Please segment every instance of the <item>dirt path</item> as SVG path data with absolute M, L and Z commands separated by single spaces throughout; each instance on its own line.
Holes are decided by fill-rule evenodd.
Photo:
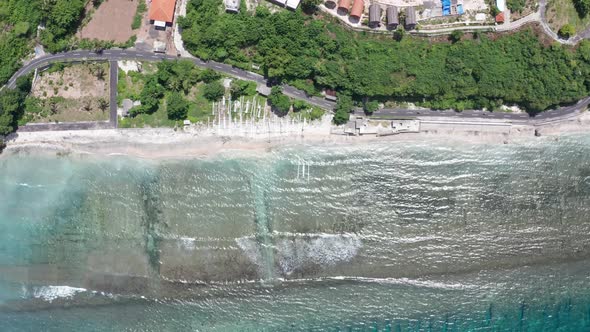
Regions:
M 91 21 L 78 33 L 78 37 L 83 38 L 105 40 L 112 40 L 116 42 L 126 42 L 135 32 L 130 28 L 138 5 L 138 0 L 110 0 L 102 3 L 93 15 Z

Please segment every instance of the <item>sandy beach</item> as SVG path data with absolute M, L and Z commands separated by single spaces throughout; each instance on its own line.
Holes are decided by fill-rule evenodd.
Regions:
M 231 128 L 220 130 L 204 127 L 192 127 L 183 129 L 161 128 L 61 131 L 22 132 L 14 135 L 8 139 L 5 153 L 39 150 L 48 152 L 107 155 L 126 155 L 150 159 L 164 159 L 205 158 L 214 156 L 220 153 L 243 154 L 253 156 L 281 147 L 310 144 L 344 145 L 365 143 L 375 141 L 392 141 L 435 142 L 449 144 L 508 144 L 535 138 L 535 130 L 539 136 L 556 136 L 587 131 L 590 127 L 590 115 L 586 112 L 569 120 L 546 124 L 539 126 L 509 124 L 499 125 L 488 125 L 484 122 L 454 123 L 440 123 L 435 117 L 421 122 L 421 132 L 379 137 L 373 135 L 361 136 L 347 136 L 331 134 L 332 125 L 329 118 L 304 126 L 300 124 L 284 125 L 279 129 L 249 133 Z

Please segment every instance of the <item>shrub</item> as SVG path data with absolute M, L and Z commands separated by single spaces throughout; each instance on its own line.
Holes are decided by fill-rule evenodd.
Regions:
M 283 116 L 287 114 L 290 108 L 291 104 L 289 97 L 288 97 L 282 93 L 282 88 L 279 86 L 275 86 L 271 89 L 271 93 L 268 99 L 272 107 L 274 112 L 279 116 Z
M 558 32 L 559 36 L 566 39 L 576 34 L 575 28 L 570 24 L 566 24 L 560 28 Z
M 147 9 L 146 5 L 144 0 L 140 0 L 137 7 L 135 16 L 134 17 L 131 26 L 133 30 L 139 29 L 141 26 L 142 22 L 143 14 Z
M 211 101 L 215 101 L 219 100 L 223 96 L 225 92 L 225 88 L 223 86 L 220 82 L 213 82 L 206 84 L 203 88 L 203 96 L 207 99 Z
M 182 120 L 186 118 L 188 109 L 188 103 L 181 94 L 177 92 L 173 92 L 168 96 L 167 101 L 167 114 L 169 119 L 174 120 Z

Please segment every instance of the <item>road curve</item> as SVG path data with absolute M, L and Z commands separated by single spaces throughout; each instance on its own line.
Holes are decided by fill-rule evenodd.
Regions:
M 27 74 L 54 62 L 68 62 L 98 60 L 109 61 L 128 60 L 153 61 L 184 59 L 192 62 L 198 67 L 212 69 L 241 79 L 255 82 L 260 85 L 267 85 L 268 81 L 261 75 L 234 67 L 226 64 L 213 61 L 204 61 L 197 58 L 177 57 L 149 52 L 131 50 L 109 49 L 98 53 L 87 50 L 80 50 L 48 55 L 33 60 L 27 63 L 12 76 L 6 85 L 10 88 L 14 88 L 17 78 Z M 534 117 L 530 117 L 525 113 L 489 112 L 474 110 L 460 112 L 450 111 L 441 111 L 425 109 L 418 110 L 397 108 L 393 109 L 388 108 L 379 110 L 372 115 L 376 117 L 409 117 L 422 118 L 437 117 L 460 118 L 473 120 L 482 119 L 489 119 L 502 120 L 514 123 L 534 125 L 546 122 L 566 119 L 576 116 L 590 104 L 590 96 L 580 100 L 574 105 L 546 111 Z M 327 110 L 334 110 L 335 102 L 314 96 L 309 96 L 303 91 L 288 85 L 283 85 L 283 93 L 290 97 L 304 101 Z

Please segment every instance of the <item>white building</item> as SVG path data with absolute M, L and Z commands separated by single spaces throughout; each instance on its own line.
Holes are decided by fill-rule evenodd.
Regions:
M 300 4 L 300 0 L 287 0 L 286 2 L 286 6 L 287 8 L 295 10 L 299 5 Z
M 226 12 L 230 12 L 237 13 L 239 12 L 240 1 L 238 0 L 224 0 L 225 8 Z

